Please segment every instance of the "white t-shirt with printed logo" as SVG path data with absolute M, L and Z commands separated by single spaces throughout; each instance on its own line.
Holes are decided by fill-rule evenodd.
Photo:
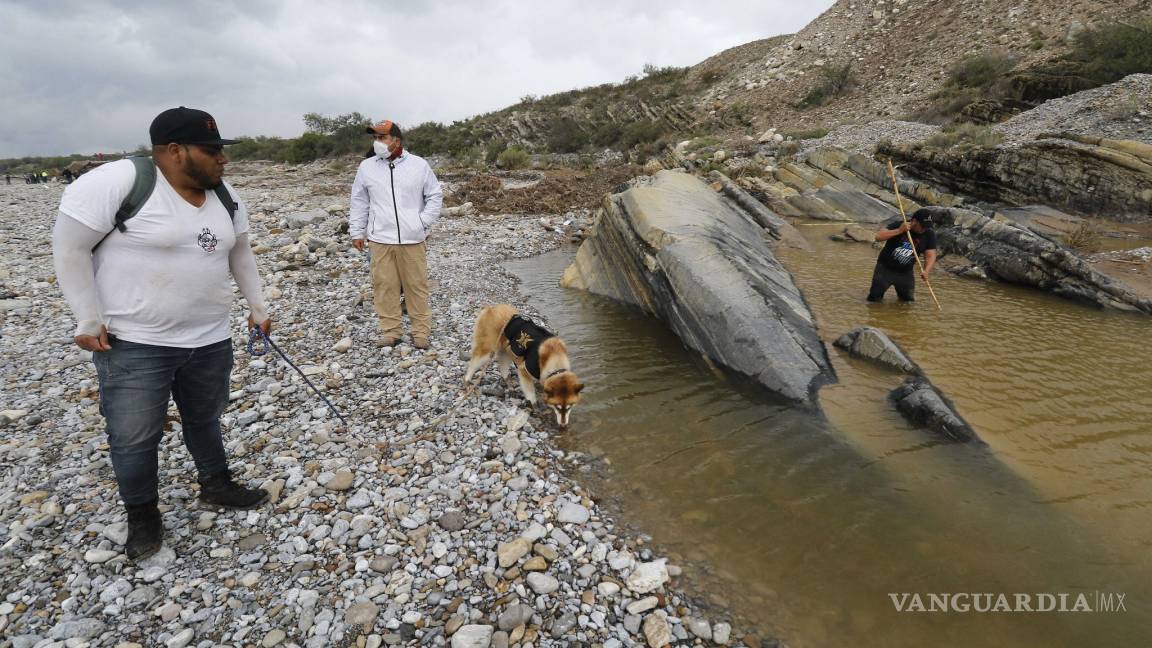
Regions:
M 205 203 L 199 208 L 184 200 L 157 169 L 155 189 L 137 214 L 125 223 L 127 231 L 112 231 L 93 254 L 95 280 L 108 332 L 120 339 L 145 344 L 191 348 L 215 343 L 230 338 L 229 317 L 233 296 L 228 256 L 239 235 L 249 231 L 248 212 L 230 185 L 226 187 L 239 205 L 233 221 L 214 191 L 205 191 Z M 70 184 L 62 197 L 60 212 L 94 230 L 104 232 L 114 230 L 115 215 L 135 181 L 135 167 L 129 159 L 105 164 Z

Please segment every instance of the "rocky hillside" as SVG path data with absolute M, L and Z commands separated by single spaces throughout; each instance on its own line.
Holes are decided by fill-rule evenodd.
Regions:
M 649 143 L 664 135 L 758 133 L 769 127 L 793 130 L 911 115 L 923 111 L 948 80 L 948 71 L 960 61 L 987 51 L 1013 58 L 1020 84 L 1036 83 L 1026 75 L 1068 54 L 1074 35 L 1091 25 L 1125 20 L 1149 9 L 1147 0 L 1017 0 L 1007 3 L 990 0 L 841 0 L 797 34 L 761 40 L 727 50 L 690 68 L 650 70 L 646 77 L 528 100 L 500 111 L 470 119 L 460 125 L 481 142 L 501 140 L 537 148 L 564 149 L 565 142 L 586 142 L 596 146 Z M 804 109 L 796 107 L 830 76 L 828 70 L 844 70 L 851 65 L 845 89 L 828 97 L 827 101 Z

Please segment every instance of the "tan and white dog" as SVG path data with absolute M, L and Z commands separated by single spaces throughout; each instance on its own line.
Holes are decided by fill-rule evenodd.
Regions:
M 530 403 L 535 406 L 537 402 L 535 383 L 540 382 L 545 402 L 553 411 L 559 426 L 567 427 L 571 410 L 580 401 L 580 393 L 584 386 L 571 369 L 566 345 L 563 340 L 520 315 L 512 305 L 502 304 L 483 308 L 477 316 L 474 328 L 470 361 L 465 376 L 465 385 L 470 384 L 474 374 L 482 371 L 495 358 L 500 378 L 506 379 L 508 366 L 515 363 L 521 389 Z

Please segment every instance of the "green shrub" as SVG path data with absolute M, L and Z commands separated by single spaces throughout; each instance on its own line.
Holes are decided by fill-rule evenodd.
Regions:
M 842 65 L 829 65 L 822 68 L 820 80 L 795 106 L 800 109 L 804 109 L 822 105 L 832 98 L 843 94 L 851 90 L 855 85 L 855 77 L 850 63 Z
M 518 147 L 514 146 L 506 149 L 499 153 L 496 159 L 496 164 L 501 168 L 511 170 L 525 168 L 529 165 L 531 160 L 529 154 L 524 150 Z
M 549 127 L 547 138 L 547 146 L 550 151 L 556 153 L 572 153 L 580 151 L 589 143 L 589 139 L 574 119 L 567 117 L 560 117 L 553 120 Z
M 1152 13 L 1129 22 L 1107 24 L 1088 29 L 1077 35 L 1074 49 L 1068 59 L 1084 63 L 1087 76 L 1095 83 L 1100 85 L 1114 82 L 1128 75 L 1136 73 L 1152 73 Z
M 988 88 L 999 80 L 1016 66 L 1016 59 L 1007 54 L 1000 52 L 986 52 L 962 60 L 950 69 L 948 85 L 960 88 Z
M 499 155 L 508 148 L 508 143 L 504 140 L 495 140 L 488 143 L 484 159 L 487 164 L 491 164 L 495 163 Z
M 722 141 L 719 137 L 707 135 L 709 136 L 702 136 L 691 139 L 685 148 L 685 152 L 694 152 L 706 147 L 716 146 L 722 143 Z
M 657 141 L 664 133 L 664 129 L 660 122 L 653 120 L 644 120 L 631 123 L 623 128 L 618 144 L 620 150 L 630 149 L 638 145 L 651 143 Z

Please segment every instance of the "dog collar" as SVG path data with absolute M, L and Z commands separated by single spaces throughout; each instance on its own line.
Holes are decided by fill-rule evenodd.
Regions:
M 545 381 L 556 375 L 569 371 L 568 369 L 564 368 L 559 368 L 561 369 L 554 370 L 550 372 L 544 376 L 543 381 Z

